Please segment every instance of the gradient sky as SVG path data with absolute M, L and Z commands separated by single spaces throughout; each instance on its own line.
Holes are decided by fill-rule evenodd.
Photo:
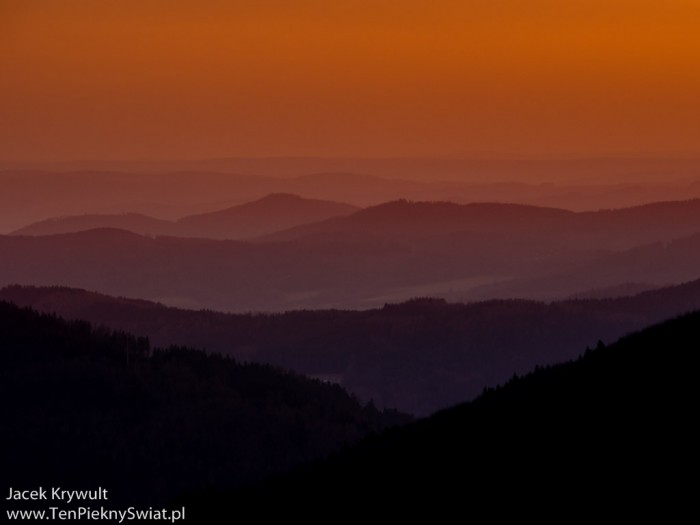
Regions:
M 0 160 L 151 159 L 299 155 L 338 156 L 523 156 L 700 154 L 700 0 L 171 0 L 0 0 Z

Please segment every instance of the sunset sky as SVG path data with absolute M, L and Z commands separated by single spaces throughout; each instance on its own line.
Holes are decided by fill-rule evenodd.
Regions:
M 332 0 L 0 0 L 0 160 L 145 159 L 189 159 L 229 156 L 513 156 L 700 155 L 700 0 Z

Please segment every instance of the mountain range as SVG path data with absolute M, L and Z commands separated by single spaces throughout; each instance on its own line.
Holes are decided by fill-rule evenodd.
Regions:
M 489 203 L 458 204 L 451 202 L 414 202 L 403 200 L 388 202 L 362 209 L 342 203 L 308 199 L 289 194 L 271 194 L 259 200 L 210 213 L 187 216 L 174 221 L 165 221 L 139 214 L 87 215 L 60 217 L 38 222 L 15 231 L 13 235 L 53 235 L 105 228 L 126 230 L 137 234 L 222 239 L 245 239 L 274 242 L 308 239 L 338 240 L 387 237 L 391 240 L 457 234 L 478 234 L 521 236 L 525 235 L 556 240 L 560 244 L 598 250 L 628 248 L 651 242 L 689 235 L 700 231 L 700 199 L 668 202 L 660 202 L 628 208 L 599 210 L 594 212 L 572 212 L 567 210 L 517 204 Z
M 636 166 L 626 181 L 621 178 L 621 172 L 598 169 L 599 177 L 580 177 L 587 182 L 561 179 L 552 167 L 528 179 L 540 182 L 519 182 L 515 163 L 510 177 L 493 178 L 478 165 L 464 180 L 450 180 L 447 171 L 443 180 L 434 171 L 428 171 L 431 181 L 384 171 L 356 171 L 340 169 L 320 169 L 297 172 L 293 177 L 262 175 L 261 171 L 221 171 L 212 168 L 156 171 L 109 171 L 86 168 L 72 171 L 66 168 L 51 171 L 8 169 L 0 172 L 0 233 L 7 233 L 48 218 L 88 214 L 112 214 L 137 213 L 161 219 L 173 220 L 190 215 L 212 212 L 260 199 L 272 193 L 296 194 L 306 198 L 348 203 L 356 206 L 365 207 L 399 199 L 426 201 L 450 201 L 460 203 L 489 202 L 508 202 L 581 211 L 626 207 L 659 201 L 700 198 L 700 183 L 697 179 L 697 168 L 690 165 L 678 170 L 665 168 L 652 172 L 643 164 Z
M 652 204 L 628 209 L 578 213 L 556 209 L 500 204 L 454 204 L 398 201 L 364 209 L 343 217 L 329 219 L 246 242 L 165 236 L 150 237 L 114 229 L 97 229 L 68 234 L 37 236 L 0 236 L 0 286 L 13 284 L 70 286 L 111 294 L 151 300 L 175 306 L 233 311 L 279 311 L 308 308 L 370 308 L 425 295 L 457 301 L 518 297 L 551 300 L 636 281 L 652 287 L 698 279 L 697 261 L 700 253 L 700 200 Z
M 13 235 L 51 235 L 76 232 L 100 228 L 110 228 L 126 230 L 143 235 L 166 235 L 186 237 L 200 237 L 214 239 L 240 239 L 272 233 L 282 229 L 348 214 L 359 209 L 350 205 L 312 199 L 305 199 L 291 194 L 271 194 L 259 200 L 213 212 L 186 216 L 174 221 L 162 220 L 134 213 L 104 215 L 94 214 L 53 218 L 31 224 L 14 232 Z
M 310 237 L 339 238 L 343 235 L 386 235 L 392 238 L 413 236 L 444 235 L 455 233 L 483 233 L 491 235 L 527 235 L 552 238 L 560 242 L 587 248 L 608 249 L 631 247 L 641 244 L 700 232 L 700 199 L 683 201 L 660 202 L 628 208 L 575 213 L 567 210 L 515 204 L 490 203 L 457 204 L 450 202 L 423 202 L 395 201 L 363 209 L 347 216 L 330 218 L 321 222 L 293 227 L 263 238 L 272 241 L 286 241 Z

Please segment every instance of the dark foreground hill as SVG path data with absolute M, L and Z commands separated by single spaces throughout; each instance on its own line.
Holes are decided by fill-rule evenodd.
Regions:
M 0 302 L 0 372 L 2 476 L 7 488 L 47 486 L 90 489 L 100 486 L 110 489 L 110 503 L 143 503 L 155 506 L 185 490 L 207 487 L 236 487 L 320 457 L 405 418 L 392 413 L 380 413 L 372 406 L 363 407 L 342 389 L 268 366 L 238 364 L 232 359 L 179 347 L 166 350 L 151 349 L 147 339 L 92 328 L 87 322 L 70 322 Z
M 571 300 L 547 304 L 533 301 L 493 301 L 471 304 L 450 304 L 440 300 L 422 299 L 365 311 L 303 311 L 280 314 L 239 315 L 171 308 L 145 301 L 118 298 L 67 288 L 10 287 L 0 290 L 0 298 L 70 319 L 85 319 L 96 324 L 148 337 L 158 346 L 183 345 L 231 355 L 236 359 L 273 364 L 301 373 L 337 382 L 366 402 L 372 398 L 379 407 L 390 407 L 420 415 L 427 415 L 437 410 L 475 397 L 486 387 L 502 383 L 515 373 L 526 373 L 536 366 L 556 363 L 576 358 L 586 346 L 595 346 L 599 338 L 608 343 L 626 334 L 672 317 L 700 308 L 700 280 L 681 285 L 616 299 Z
M 256 508 L 260 519 L 283 512 L 287 520 L 301 515 L 310 521 L 334 510 L 344 515 L 407 516 L 426 509 L 435 517 L 448 510 L 486 521 L 527 516 L 552 517 L 566 521 L 566 516 L 628 518 L 658 511 L 668 520 L 676 513 L 696 512 L 696 495 L 692 480 L 697 467 L 697 419 L 698 407 L 697 354 L 700 347 L 700 311 L 639 332 L 608 347 L 600 347 L 574 362 L 540 370 L 483 394 L 478 400 L 437 414 L 425 420 L 367 440 L 329 460 L 252 489 L 232 494 L 200 494 L 187 500 L 193 519 L 211 512 L 220 520 Z M 267 500 L 276 502 L 273 507 L 263 505 Z

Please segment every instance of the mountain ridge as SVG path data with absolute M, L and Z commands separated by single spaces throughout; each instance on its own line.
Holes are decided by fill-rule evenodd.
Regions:
M 619 229 L 618 234 L 648 229 L 658 230 L 674 230 L 674 234 L 685 234 L 700 231 L 700 199 L 658 202 L 631 207 L 580 212 L 575 212 L 564 209 L 505 202 L 479 202 L 463 204 L 446 201 L 412 201 L 400 199 L 361 209 L 345 217 L 333 218 L 313 224 L 302 225 L 264 236 L 262 240 L 270 241 L 291 240 L 322 233 L 366 232 L 370 230 L 388 233 L 406 233 L 409 226 L 419 232 L 437 232 L 446 233 L 468 229 L 490 232 L 511 233 L 523 231 L 558 234 L 576 234 L 597 233 L 602 229 Z M 695 222 L 688 226 L 688 221 Z
M 563 511 L 593 518 L 600 515 L 638 517 L 654 515 L 679 518 L 696 508 L 693 488 L 680 473 L 692 468 L 698 433 L 692 417 L 698 410 L 698 384 L 695 376 L 700 334 L 700 312 L 696 311 L 627 336 L 606 347 L 603 343 L 574 361 L 535 370 L 521 377 L 516 376 L 498 388 L 486 390 L 478 399 L 441 411 L 426 419 L 372 437 L 327 459 L 238 492 L 220 491 L 199 492 L 179 499 L 191 506 L 193 515 L 227 517 L 233 508 L 238 512 L 256 508 L 265 519 L 283 513 L 287 519 L 302 515 L 312 519 L 327 515 L 328 510 L 347 507 L 347 516 L 359 517 L 371 512 L 403 519 L 422 511 L 441 515 L 465 510 L 511 519 L 531 517 L 560 519 Z M 305 502 L 305 494 L 313 494 L 323 505 L 309 507 Z M 265 508 L 263 501 L 276 501 L 278 506 Z
M 316 199 L 305 198 L 289 193 L 271 193 L 261 199 L 210 213 L 189 216 L 178 219 L 175 224 L 185 235 L 198 236 L 219 239 L 246 238 L 258 236 L 262 233 L 275 231 L 288 225 L 297 225 L 349 214 L 360 209 L 355 206 L 338 202 Z M 231 231 L 236 232 L 233 237 Z
M 135 212 L 170 220 L 193 214 L 204 213 L 258 199 L 270 193 L 283 192 L 298 194 L 304 197 L 344 202 L 363 207 L 401 198 L 416 200 L 450 200 L 461 203 L 485 201 L 515 202 L 540 206 L 556 206 L 579 211 L 621 207 L 662 200 L 675 200 L 700 196 L 700 183 L 694 180 L 659 183 L 639 182 L 639 177 L 627 182 L 610 183 L 608 176 L 593 184 L 576 182 L 545 183 L 505 182 L 508 178 L 485 178 L 492 182 L 436 181 L 431 182 L 381 177 L 370 171 L 354 171 L 341 177 L 330 170 L 312 170 L 299 173 L 301 177 L 296 179 L 273 177 L 274 173 L 252 171 L 253 175 L 235 170 L 213 171 L 205 167 L 197 170 L 184 167 L 162 171 L 109 171 L 85 168 L 74 172 L 67 166 L 56 171 L 20 170 L 0 170 L 0 232 L 12 231 L 51 216 L 62 216 L 89 213 L 114 213 Z M 305 180 L 304 174 L 316 173 Z M 191 187 L 198 187 L 198 192 L 191 192 Z M 357 185 L 358 176 L 365 182 Z
M 394 411 L 380 412 L 374 406 L 361 405 L 340 387 L 268 366 L 246 363 L 180 346 L 152 347 L 148 339 L 95 327 L 84 321 L 68 321 L 0 301 L 0 376 L 0 395 L 13 401 L 3 406 L 3 423 L 12 432 L 3 432 L 2 443 L 6 451 L 2 470 L 15 487 L 32 486 L 40 479 L 43 486 L 109 487 L 111 504 L 165 504 L 181 492 L 209 486 L 236 487 L 326 455 L 373 432 L 411 419 Z
M 188 215 L 172 221 L 160 219 L 139 213 L 103 214 L 88 214 L 72 216 L 54 217 L 31 224 L 10 233 L 15 236 L 29 235 L 34 236 L 69 233 L 100 228 L 114 228 L 127 230 L 143 235 L 163 235 L 185 237 L 200 237 L 235 240 L 270 233 L 288 225 L 296 225 L 350 213 L 357 210 L 355 206 L 337 202 L 306 198 L 288 193 L 271 193 L 259 199 L 207 213 Z
M 397 407 L 407 412 L 423 415 L 457 402 L 473 398 L 485 387 L 493 386 L 507 379 L 514 373 L 525 373 L 537 365 L 545 365 L 576 358 L 583 348 L 600 340 L 611 341 L 632 331 L 700 307 L 700 279 L 685 284 L 614 299 L 568 300 L 549 304 L 524 300 L 499 300 L 468 304 L 456 304 L 437 299 L 417 299 L 363 311 L 301 311 L 278 314 L 227 314 L 209 311 L 191 311 L 167 307 L 146 301 L 111 297 L 100 294 L 64 288 L 9 287 L 0 290 L 0 299 L 72 319 L 85 319 L 97 325 L 149 337 L 157 346 L 182 345 L 230 355 L 244 361 L 268 363 L 308 375 L 339 383 L 364 401 L 373 399 L 379 407 Z
M 597 288 L 614 286 L 632 280 L 658 286 L 696 279 L 699 271 L 693 263 L 700 255 L 700 236 L 694 235 L 662 241 L 663 233 L 640 229 L 636 240 L 625 234 L 608 236 L 607 230 L 579 237 L 544 235 L 528 232 L 506 235 L 483 231 L 428 235 L 407 231 L 403 235 L 387 234 L 372 228 L 370 233 L 269 242 L 155 236 L 148 237 L 117 230 L 104 230 L 48 236 L 0 236 L 0 287 L 12 284 L 59 285 L 88 289 L 110 294 L 147 299 L 175 306 L 212 309 L 233 312 L 344 308 L 365 309 L 418 296 L 436 296 L 458 301 L 514 297 L 552 300 Z

